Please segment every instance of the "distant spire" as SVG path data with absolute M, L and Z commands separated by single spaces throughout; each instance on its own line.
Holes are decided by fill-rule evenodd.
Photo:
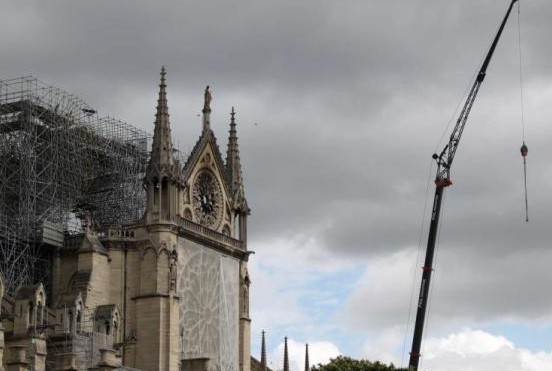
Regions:
M 151 156 L 146 173 L 153 176 L 159 176 L 163 169 L 170 173 L 175 163 L 173 155 L 173 148 L 168 109 L 166 87 L 166 71 L 164 66 L 162 66 L 160 75 L 159 94 L 155 118 L 154 131 Z
M 236 112 L 233 106 L 231 112 L 229 136 L 227 150 L 226 165 L 228 177 L 228 181 L 230 185 L 233 198 L 235 204 L 234 207 L 247 213 L 248 211 L 247 203 L 245 199 L 245 194 L 243 178 L 239 152 L 238 140 L 235 120 Z
M 261 366 L 263 371 L 266 371 L 267 369 L 266 349 L 265 335 L 265 331 L 263 329 L 262 334 L 261 354 Z
M 206 86 L 204 93 L 204 107 L 202 111 L 203 113 L 203 131 L 210 129 L 210 117 L 211 109 L 210 104 L 212 100 L 212 97 L 209 86 Z
M 283 371 L 289 371 L 289 363 L 288 350 L 287 337 L 285 337 L 284 350 L 284 360 Z
M 309 347 L 308 343 L 306 343 L 305 348 L 305 371 L 310 371 L 309 354 Z

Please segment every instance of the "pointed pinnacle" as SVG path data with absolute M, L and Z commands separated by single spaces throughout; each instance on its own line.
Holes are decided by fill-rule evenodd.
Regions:
M 156 113 L 156 117 L 159 116 L 164 115 L 168 116 L 168 112 L 166 92 L 166 71 L 164 66 L 162 66 L 161 71 L 160 85 L 158 86 L 160 87 L 159 92 L 158 104 Z
M 287 337 L 285 337 L 284 348 L 284 364 L 283 371 L 290 371 L 289 366 L 288 348 Z
M 159 92 L 155 117 L 154 128 L 154 134 L 152 144 L 152 150 L 150 159 L 146 173 L 150 176 L 159 176 L 158 172 L 165 166 L 171 166 L 174 164 L 174 160 L 172 152 L 172 142 L 166 90 L 166 84 L 165 79 L 166 71 L 163 65 L 161 69 L 161 74 L 159 88 Z
M 305 371 L 309 371 L 310 370 L 309 353 L 309 347 L 308 343 L 306 343 L 305 358 Z
M 233 106 L 232 105 L 231 116 L 231 122 L 234 123 L 235 123 L 235 115 L 236 113 Z
M 261 366 L 263 371 L 266 371 L 267 362 L 266 357 L 266 347 L 265 336 L 265 332 L 263 329 L 262 334 L 261 355 Z

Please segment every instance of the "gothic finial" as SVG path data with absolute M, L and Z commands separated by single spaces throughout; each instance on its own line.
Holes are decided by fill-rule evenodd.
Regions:
M 153 142 L 152 143 L 152 150 L 148 168 L 146 173 L 153 178 L 159 177 L 161 169 L 165 167 L 169 168 L 174 164 L 174 160 L 172 150 L 173 147 L 171 133 L 166 90 L 166 70 L 164 66 L 162 66 L 160 75 L 159 93 L 155 117 Z
M 236 112 L 234 107 L 232 107 L 227 151 L 226 164 L 228 181 L 230 185 L 233 198 L 235 211 L 247 214 L 249 209 L 245 197 L 245 193 L 243 181 L 242 172 L 239 154 L 238 140 L 236 128 L 236 122 L 235 120 Z
M 161 68 L 160 77 L 158 105 L 157 108 L 156 120 L 156 124 L 160 116 L 168 116 L 168 110 L 166 92 L 166 70 L 164 64 Z
M 308 343 L 306 343 L 305 348 L 305 371 L 310 371 L 309 353 L 309 347 Z
M 283 371 L 289 371 L 289 365 L 288 348 L 287 337 L 285 337 L 284 348 L 284 362 Z
M 210 103 L 212 99 L 212 96 L 208 86 L 207 85 L 204 94 L 204 111 L 209 111 L 211 110 Z
M 165 80 L 166 70 L 164 64 L 161 69 L 161 85 L 165 85 Z
M 262 334 L 261 355 L 261 366 L 263 371 L 266 371 L 267 367 L 266 351 L 265 332 L 263 329 Z

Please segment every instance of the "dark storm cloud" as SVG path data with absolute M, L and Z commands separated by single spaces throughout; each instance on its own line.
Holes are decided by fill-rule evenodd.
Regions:
M 339 255 L 377 257 L 417 245 L 432 151 L 484 55 L 509 2 L 505 0 L 357 1 L 213 1 L 58 1 L 4 2 L 1 6 L 0 25 L 3 78 L 31 74 L 85 97 L 99 110 L 152 130 L 159 67 L 168 65 L 169 101 L 174 133 L 183 148 L 191 147 L 199 134 L 199 111 L 203 86 L 213 85 L 214 125 L 220 145 L 225 145 L 227 114 L 231 105 L 238 105 L 238 130 L 248 198 L 254 214 L 251 219 L 251 245 L 263 241 L 316 230 L 322 248 Z M 548 42 L 552 4 L 545 0 L 522 3 L 523 42 L 529 149 L 531 223 L 524 225 L 521 181 L 518 62 L 515 11 L 504 34 L 468 124 L 453 170 L 454 187 L 448 189 L 442 233 L 443 249 L 473 260 L 476 255 L 488 262 L 506 252 L 510 256 L 518 250 L 541 251 L 552 241 L 547 224 L 552 208 L 549 199 L 552 175 L 549 159 L 550 111 L 543 111 L 550 91 L 552 44 Z M 497 288 L 511 283 L 498 281 Z
M 46 5 L 41 2 L 8 5 L 3 13 L 5 18 L 18 20 L 6 23 L 6 32 L 13 36 L 3 42 L 17 51 L 6 54 L 8 71 L 14 74 L 29 71 L 67 80 L 74 78 L 116 82 L 123 84 L 149 83 L 151 71 L 163 63 L 170 65 L 172 80 L 182 81 L 179 85 L 201 83 L 207 78 L 220 84 L 268 86 L 287 92 L 294 90 L 305 92 L 338 92 L 351 98 L 361 92 L 377 95 L 382 93 L 393 94 L 397 88 L 406 88 L 413 83 L 430 84 L 434 75 L 470 74 L 478 59 L 476 52 L 483 51 L 491 37 L 473 37 L 491 34 L 496 27 L 504 4 L 500 1 L 443 3 L 438 1 L 420 3 L 400 1 L 372 2 L 360 1 L 344 2 L 318 1 L 315 6 L 309 2 L 243 2 L 238 6 L 229 2 L 190 3 L 182 2 L 93 1 L 73 3 L 54 1 Z M 456 68 L 467 63 L 469 68 Z

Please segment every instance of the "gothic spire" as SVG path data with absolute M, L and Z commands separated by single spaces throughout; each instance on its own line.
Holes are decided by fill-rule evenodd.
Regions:
M 228 181 L 231 187 L 232 195 L 233 196 L 236 209 L 243 211 L 248 213 L 247 203 L 245 199 L 245 194 L 239 151 L 235 117 L 236 113 L 232 106 L 231 114 L 229 135 L 226 161 L 226 165 L 228 177 Z
M 159 94 L 155 118 L 154 132 L 151 155 L 146 174 L 147 177 L 156 177 L 160 178 L 163 175 L 175 175 L 179 172 L 175 168 L 175 160 L 173 154 L 173 149 L 167 100 L 165 75 L 166 73 L 164 65 L 161 70 L 161 75 L 159 87 Z
M 262 334 L 261 354 L 261 366 L 263 371 L 266 371 L 267 369 L 266 349 L 265 335 L 265 331 L 263 329 Z
M 305 371 L 310 371 L 309 354 L 309 347 L 308 343 L 306 343 L 305 348 Z
M 289 366 L 288 347 L 287 341 L 287 337 L 285 337 L 284 348 L 284 360 L 283 371 L 290 371 Z

